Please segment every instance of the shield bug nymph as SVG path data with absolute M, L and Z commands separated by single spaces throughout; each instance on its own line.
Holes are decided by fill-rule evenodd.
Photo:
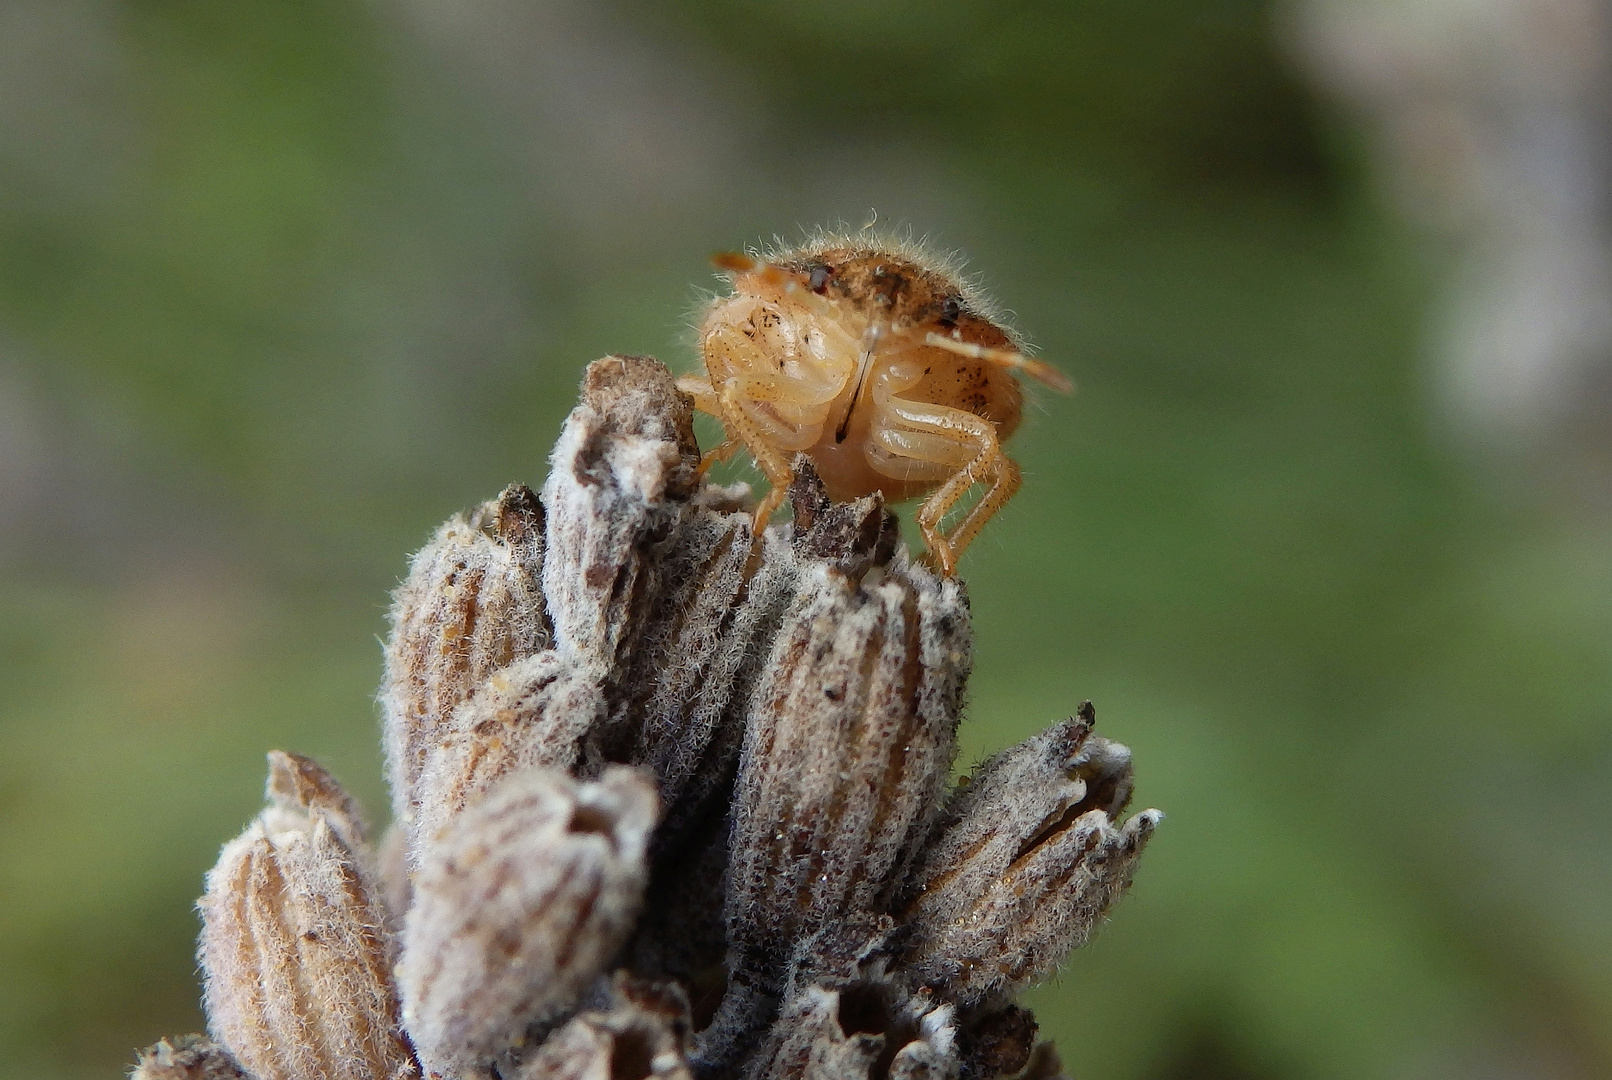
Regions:
M 849 236 L 821 235 L 800 246 L 763 255 L 722 254 L 714 260 L 731 281 L 731 294 L 714 299 L 704 314 L 698 337 L 706 374 L 678 381 L 700 409 L 722 420 L 727 439 L 705 456 L 704 467 L 745 448 L 773 486 L 754 513 L 758 532 L 786 496 L 797 452 L 811 456 L 831 498 L 844 501 L 880 491 L 893 502 L 929 493 L 915 517 L 935 567 L 950 577 L 966 545 L 1020 487 L 1019 467 L 1000 447 L 1021 420 L 1022 398 L 1015 371 L 1067 393 L 1072 384 L 1060 371 L 1023 353 L 1023 344 L 952 266 L 908 242 L 876 241 L 860 232 Z M 948 532 L 942 521 L 975 484 L 987 485 L 982 496 Z

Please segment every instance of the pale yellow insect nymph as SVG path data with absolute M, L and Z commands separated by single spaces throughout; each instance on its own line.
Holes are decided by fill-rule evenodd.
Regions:
M 1020 371 L 1066 393 L 1072 385 L 1059 370 L 1023 354 L 1019 342 L 950 266 L 906 242 L 876 242 L 861 234 L 820 236 L 798 247 L 761 256 L 723 253 L 714 260 L 732 281 L 732 294 L 714 299 L 704 313 L 698 337 L 706 375 L 678 380 L 699 409 L 722 420 L 727 440 L 706 455 L 703 467 L 746 448 L 773 487 L 755 510 L 758 532 L 781 503 L 794 476 L 792 461 L 799 452 L 809 454 L 831 498 L 845 501 L 880 491 L 892 502 L 930 493 L 915 515 L 932 563 L 950 577 L 964 548 L 1020 487 L 1020 470 L 1000 447 L 1021 420 L 1022 394 L 1013 372 Z M 941 522 L 975 484 L 987 484 L 986 491 L 949 532 Z

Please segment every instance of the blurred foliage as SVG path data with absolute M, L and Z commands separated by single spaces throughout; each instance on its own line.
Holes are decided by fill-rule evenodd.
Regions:
M 1141 800 L 1169 814 L 1130 899 L 1035 1003 L 1077 1078 L 1612 1077 L 1612 726 L 1612 543 L 1595 515 L 1535 496 L 1500 493 L 1433 440 L 1421 388 L 1417 334 L 1440 269 L 1374 203 L 1353 150 L 1276 55 L 1268 7 L 1245 0 L 810 5 L 769 2 L 558 4 L 16 0 L 0 27 L 0 710 L 0 1077 L 115 1076 L 137 1044 L 198 1027 L 190 904 L 218 847 L 257 807 L 265 749 L 313 753 L 382 810 L 373 704 L 386 590 L 436 522 L 517 478 L 535 484 L 584 362 L 610 350 L 692 361 L 683 324 L 713 251 L 837 216 L 859 224 L 869 207 L 964 246 L 1034 339 L 1081 384 L 1073 399 L 1043 397 L 1014 446 L 1028 482 L 965 560 L 980 636 L 965 759 L 1021 738 L 1094 698 L 1103 731 L 1136 749 Z

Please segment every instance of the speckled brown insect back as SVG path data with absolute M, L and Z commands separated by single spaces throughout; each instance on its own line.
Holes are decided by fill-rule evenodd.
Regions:
M 881 495 L 834 502 L 807 458 L 788 487 L 794 518 L 756 533 L 748 489 L 703 482 L 689 399 L 656 360 L 611 356 L 591 365 L 540 495 L 521 485 L 442 526 L 414 559 L 394 601 L 381 700 L 395 820 L 377 847 L 338 782 L 308 758 L 272 753 L 267 806 L 207 876 L 200 955 L 211 1036 L 164 1040 L 142 1053 L 132 1080 L 1056 1080 L 1061 1067 L 1017 993 L 1051 974 L 1126 888 L 1159 813 L 1123 814 L 1132 789 L 1130 752 L 1094 734 L 1090 706 L 950 783 L 973 644 L 965 587 L 910 560 Z
M 798 453 L 810 456 L 831 498 L 842 501 L 880 492 L 892 502 L 930 493 L 915 516 L 934 566 L 950 577 L 964 548 L 1020 487 L 1020 469 L 1000 448 L 1021 420 L 1021 392 L 1012 372 L 1022 372 L 1066 393 L 1072 385 L 1059 370 L 1025 355 L 1020 341 L 947 260 L 934 257 L 922 245 L 863 234 L 820 234 L 803 245 L 762 255 L 722 254 L 714 262 L 731 277 L 732 294 L 712 301 L 700 327 L 700 348 L 706 374 L 678 381 L 700 409 L 722 420 L 728 439 L 705 456 L 704 467 L 745 447 L 773 486 L 755 510 L 758 532 L 786 496 Z M 987 485 L 983 495 L 948 532 L 942 522 L 976 484 Z

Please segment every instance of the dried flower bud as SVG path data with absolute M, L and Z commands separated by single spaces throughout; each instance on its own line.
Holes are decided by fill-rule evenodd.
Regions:
M 1130 757 L 1127 747 L 1091 735 L 1095 714 L 1089 702 L 1082 705 L 1081 715 L 1064 721 L 1019 744 L 993 755 L 957 786 L 925 851 L 908 892 L 918 913 L 947 902 L 951 895 L 976 897 L 1042 834 L 1095 808 L 1115 817 L 1125 806 L 1132 787 Z
M 950 1007 L 927 1009 L 883 974 L 875 973 L 856 982 L 835 988 L 812 983 L 790 994 L 772 1031 L 745 1071 L 748 1080 L 884 1080 L 954 1080 L 960 1074 Z
M 699 448 L 693 436 L 691 399 L 679 392 L 665 365 L 645 357 L 610 356 L 588 366 L 580 404 L 571 412 L 553 452 L 543 499 L 549 510 L 548 551 L 543 578 L 558 647 L 608 676 L 624 660 L 656 591 L 655 562 L 649 548 L 669 536 L 698 486 Z
M 1111 817 L 1128 801 L 1131 785 L 1128 749 L 1090 735 L 1091 715 L 1088 711 L 988 760 L 954 797 L 948 809 L 952 822 L 929 846 L 914 877 L 905 918 L 913 933 L 907 965 L 913 976 L 965 1009 L 1002 998 L 1050 974 L 1071 950 L 1084 942 L 1109 905 L 1128 885 L 1137 856 L 1162 815 L 1150 809 L 1116 828 Z
M 935 809 L 952 759 L 961 693 L 971 650 L 966 602 L 955 581 L 941 581 L 921 570 L 895 564 L 878 584 L 861 586 L 837 570 L 816 562 L 803 571 L 798 597 L 774 645 L 765 676 L 756 690 L 735 795 L 726 916 L 735 976 L 777 983 L 797 943 L 852 911 L 881 911 Z
M 200 1034 L 191 1034 L 171 1040 L 164 1039 L 140 1052 L 128 1080 L 250 1080 L 237 1061 L 220 1045 Z
M 418 1075 L 410 1050 L 400 1031 L 384 912 L 374 899 L 352 804 L 333 779 L 310 760 L 276 752 L 270 755 L 269 806 L 241 836 L 225 847 L 199 904 L 203 918 L 200 957 L 206 981 L 205 1000 L 213 1033 L 258 1080 L 397 1080 Z
M 595 733 L 591 755 L 597 760 L 625 761 L 650 767 L 657 777 L 667 813 L 655 842 L 656 855 L 680 858 L 689 830 L 710 813 L 714 799 L 726 800 L 744 736 L 744 713 L 774 637 L 796 590 L 796 561 L 779 532 L 753 537 L 750 514 L 718 514 L 700 510 L 689 513 L 660 553 L 659 587 L 627 666 L 613 679 L 611 721 Z
M 834 504 L 808 456 L 794 462 L 793 519 L 755 534 L 748 487 L 703 484 L 689 399 L 656 360 L 616 356 L 593 363 L 554 454 L 543 502 L 522 486 L 446 524 L 417 557 L 396 596 L 382 697 L 395 821 L 374 858 L 355 804 L 316 764 L 272 754 L 268 806 L 208 877 L 201 951 L 213 1037 L 164 1042 L 141 1053 L 135 1080 L 419 1080 L 422 1063 L 433 1080 L 992 1080 L 1067 1080 L 1014 992 L 1051 972 L 1126 886 L 1158 812 L 1116 823 L 1132 792 L 1129 751 L 1091 734 L 1091 711 L 993 758 L 945 798 L 972 638 L 962 585 L 911 562 L 880 494 Z
M 428 753 L 416 787 L 420 794 L 409 858 L 409 867 L 418 870 L 422 855 L 446 823 L 502 778 L 533 767 L 570 772 L 577 766 L 582 737 L 603 718 L 605 703 L 597 683 L 560 653 L 550 649 L 526 658 L 490 675 L 479 691 L 456 709 Z
M 609 1009 L 584 1013 L 563 1024 L 513 1075 L 511 1080 L 692 1080 L 687 1059 L 689 1023 L 687 1001 L 674 989 L 653 987 L 618 976 L 614 984 Z
M 405 1002 L 405 1022 L 423 1063 L 431 1073 L 455 1076 L 480 1068 L 521 1040 L 528 1026 L 553 1018 L 583 991 L 626 940 L 638 912 L 647 875 L 645 855 L 657 808 L 653 785 L 635 769 L 612 768 L 597 783 L 580 783 L 559 772 L 535 769 L 509 776 L 456 818 L 426 847 L 405 927 L 403 957 L 398 970 Z
M 384 715 L 384 739 L 396 819 L 412 823 L 420 801 L 416 785 L 429 753 L 456 708 L 496 670 L 548 647 L 550 637 L 541 586 L 545 548 L 543 507 L 531 490 L 517 484 L 470 514 L 453 517 L 412 560 L 409 575 L 396 592 L 391 615 L 393 629 L 385 649 L 386 671 L 380 697 Z

